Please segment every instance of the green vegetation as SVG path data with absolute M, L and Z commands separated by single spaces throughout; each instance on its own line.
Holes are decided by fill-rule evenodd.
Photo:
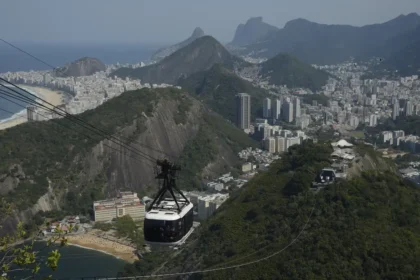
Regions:
M 323 144 L 305 143 L 300 146 L 295 146 L 280 160 L 274 163 L 266 173 L 258 175 L 220 207 L 214 216 L 202 224 L 196 237 L 198 241 L 191 244 L 171 259 L 159 273 L 196 270 L 244 263 L 268 256 L 288 246 L 285 251 L 259 263 L 234 269 L 195 276 L 199 279 L 417 279 L 420 272 L 419 258 L 420 254 L 420 207 L 418 203 L 420 196 L 420 190 L 407 184 L 404 180 L 392 172 L 379 170 L 371 171 L 348 181 L 341 181 L 327 187 L 317 193 L 307 190 L 316 173 L 329 162 L 331 147 L 328 143 Z M 136 275 L 139 264 L 126 268 L 126 274 Z M 159 266 L 155 264 L 149 271 L 142 270 L 142 275 L 154 271 Z M 153 257 L 149 260 L 139 262 L 158 262 Z M 298 237 L 298 241 L 292 242 Z
M 325 106 L 328 106 L 328 102 L 329 98 L 323 94 L 307 94 L 303 96 L 303 103 L 309 104 L 312 105 L 313 103 L 313 101 L 317 101 L 317 104 Z
M 138 229 L 136 224 L 133 220 L 129 215 L 125 215 L 125 216 L 118 218 L 115 223 L 115 227 L 119 236 L 122 237 L 127 237 L 133 242 L 140 248 L 144 243 L 144 239 L 143 232 Z
M 98 229 L 106 232 L 107 231 L 111 230 L 113 227 L 114 226 L 110 223 L 99 222 L 95 222 L 94 227 L 96 229 Z
M 35 245 L 35 239 L 31 237 L 30 233 L 25 229 L 22 223 L 18 223 L 15 231 L 11 234 L 2 234 L 0 237 L 0 279 L 2 280 L 17 279 L 14 274 L 18 271 L 26 274 L 25 279 L 35 279 L 41 268 L 49 268 L 52 272 L 57 269 L 59 260 L 61 255 L 57 249 L 67 244 L 67 240 L 63 231 L 57 230 L 56 235 L 48 239 L 47 244 L 40 249 Z M 3 224 L 12 213 L 12 209 L 11 204 L 4 199 L 0 197 L 0 224 Z M 39 254 L 42 251 L 49 250 L 46 260 L 40 257 Z M 43 223 L 43 219 L 39 220 L 36 215 L 34 223 L 38 225 Z M 16 244 L 25 239 L 31 239 L 23 244 Z M 38 232 L 40 227 L 36 226 L 38 230 Z M 73 229 L 70 226 L 70 231 Z
M 19 210 L 23 210 L 33 205 L 48 190 L 49 182 L 53 189 L 54 194 L 67 193 L 64 198 L 65 204 L 63 208 L 66 213 L 79 213 L 87 215 L 92 213 L 91 205 L 93 200 L 105 198 L 105 190 L 107 179 L 104 172 L 93 178 L 89 178 L 86 172 L 86 166 L 85 157 L 91 153 L 91 149 L 104 138 L 82 128 L 65 118 L 50 121 L 27 123 L 0 132 L 0 156 L 2 160 L 0 164 L 0 174 L 4 174 L 13 178 L 19 178 L 19 185 L 5 196 L 8 201 Z M 133 133 L 141 133 L 145 128 L 143 124 L 145 119 L 141 114 L 151 115 L 159 98 L 180 100 L 182 91 L 172 88 L 164 89 L 143 89 L 124 93 L 120 96 L 105 103 L 94 110 L 89 110 L 77 116 L 85 121 L 111 134 L 119 134 L 121 129 L 135 123 L 138 131 Z M 24 176 L 17 171 L 16 164 L 22 168 Z M 184 114 L 188 110 L 186 105 L 180 105 Z M 105 169 L 107 166 L 107 159 L 103 159 Z M 180 121 L 184 117 L 180 115 Z M 16 167 L 9 170 L 12 166 Z
M 328 79 L 328 73 L 316 69 L 311 66 L 300 61 L 297 58 L 290 55 L 281 53 L 261 64 L 263 77 L 270 77 L 270 84 L 282 85 L 286 85 L 291 88 L 300 87 L 308 88 L 312 90 L 322 89 L 320 88 L 325 85 Z
M 227 123 L 221 116 L 210 112 L 204 112 L 203 121 L 196 136 L 187 143 L 178 161 L 182 171 L 179 176 L 178 185 L 187 190 L 197 189 L 201 189 L 201 172 L 206 166 L 222 154 L 227 157 L 221 149 L 224 143 L 228 145 L 230 154 L 236 154 L 243 149 L 247 147 L 257 147 L 258 144 L 250 138 L 242 131 L 231 124 Z
M 221 65 L 214 65 L 211 69 L 202 72 L 196 73 L 185 79 L 179 80 L 179 85 L 204 103 L 210 108 L 224 117 L 233 123 L 236 123 L 236 101 L 235 96 L 239 93 L 245 92 L 251 95 L 251 116 L 254 120 L 258 116 L 262 115 L 262 109 L 263 99 L 269 96 L 267 92 L 263 89 L 254 87 L 251 83 L 240 78 L 232 72 Z
M 386 119 L 384 123 L 380 123 L 375 127 L 367 127 L 367 129 L 368 133 L 373 134 L 377 134 L 383 131 L 403 130 L 404 131 L 406 135 L 411 134 L 416 135 L 420 135 L 420 116 L 409 116 L 405 117 L 400 117 L 395 120 L 395 121 L 391 119 Z
M 356 131 L 352 131 L 350 132 L 350 136 L 356 138 L 361 139 L 365 139 L 365 135 L 363 131 L 358 130 Z

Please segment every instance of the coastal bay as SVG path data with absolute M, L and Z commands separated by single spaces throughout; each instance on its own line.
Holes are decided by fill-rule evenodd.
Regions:
M 49 89 L 44 87 L 23 85 L 17 85 L 20 87 L 32 93 L 55 106 L 64 104 L 64 97 L 62 92 L 54 90 Z M 14 115 L 9 117 L 2 121 L 0 121 L 0 131 L 23 123 L 27 122 L 26 116 L 27 116 L 26 110 L 20 107 L 19 106 L 19 111 L 14 114 Z

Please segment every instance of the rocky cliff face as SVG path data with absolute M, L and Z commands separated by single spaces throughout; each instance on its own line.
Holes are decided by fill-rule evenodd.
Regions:
M 95 58 L 85 57 L 80 59 L 62 67 L 58 68 L 54 71 L 55 75 L 61 77 L 76 77 L 93 75 L 94 73 L 106 70 L 106 66 L 99 60 Z
M 168 158 L 172 160 L 176 159 L 181 153 L 187 141 L 195 136 L 200 126 L 200 102 L 194 102 L 189 112 L 186 124 L 176 124 L 174 117 L 177 111 L 177 104 L 170 101 L 162 101 L 158 106 L 152 116 L 148 116 L 145 124 L 147 128 L 129 145 L 132 147 L 154 158 Z M 132 190 L 141 191 L 144 186 L 154 182 L 154 165 L 152 162 L 145 160 L 138 161 L 133 159 L 134 154 L 127 152 L 126 154 L 118 153 L 109 148 L 103 146 L 104 140 L 92 150 L 92 156 L 86 160 L 85 165 L 90 166 L 91 174 L 89 177 L 95 176 L 102 171 L 106 173 L 108 184 L 107 190 L 109 194 L 115 194 L 118 189 L 126 188 Z M 124 128 L 121 132 L 126 138 L 136 133 L 136 124 Z M 118 148 L 117 144 L 106 143 L 114 148 Z M 164 151 L 165 154 L 156 151 Z M 100 159 L 108 159 L 105 161 Z
M 36 203 L 28 208 L 19 210 L 15 207 L 11 216 L 3 223 L 3 232 L 13 230 L 19 221 L 27 223 L 37 212 L 54 210 L 62 208 L 67 192 L 72 192 L 80 195 L 87 190 L 94 188 L 94 183 L 100 179 L 99 185 L 106 197 L 114 196 L 118 190 L 131 190 L 143 193 L 145 185 L 156 185 L 154 170 L 155 163 L 142 158 L 129 151 L 124 151 L 122 147 L 107 140 L 102 140 L 94 146 L 86 153 L 75 155 L 66 174 L 75 174 L 70 181 L 68 177 L 60 179 L 50 180 L 46 178 L 49 185 L 46 193 L 39 197 Z M 132 139 L 130 146 L 156 159 L 168 158 L 174 160 L 181 154 L 187 141 L 194 137 L 200 127 L 202 106 L 199 101 L 191 99 L 191 104 L 185 113 L 184 123 L 176 122 L 177 117 L 180 113 L 179 108 L 182 99 L 160 98 L 155 105 L 153 112 L 148 115 L 144 112 L 140 113 L 138 118 L 133 120 L 131 124 L 121 127 L 118 131 L 119 135 Z M 13 190 L 20 191 L 18 187 L 19 179 L 25 177 L 25 169 L 18 165 L 11 165 L 7 174 L 0 175 L 0 196 L 7 197 L 7 193 Z M 25 182 L 31 181 L 28 176 Z M 139 126 L 139 119 L 143 120 Z M 61 165 L 57 161 L 56 166 Z
M 277 27 L 270 25 L 264 22 L 262 17 L 255 17 L 249 19 L 245 24 L 241 24 L 237 27 L 234 38 L 231 44 L 235 46 L 242 46 L 256 42 L 261 39 L 269 33 L 277 31 L 278 29 Z

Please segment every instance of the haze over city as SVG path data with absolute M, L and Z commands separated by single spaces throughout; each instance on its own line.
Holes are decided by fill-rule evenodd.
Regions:
M 391 19 L 401 14 L 406 14 L 414 12 L 420 13 L 419 0 L 354 0 L 350 1 L 336 0 L 272 0 L 196 1 L 192 0 L 166 1 L 161 0 L 147 1 L 128 0 L 124 1 L 97 0 L 87 1 L 78 0 L 68 1 L 41 0 L 37 1 L 24 1 L 20 0 L 8 1 L 3 0 L 1 4 L 3 13 L 0 19 L 0 25 L 4 27 L 1 36 L 5 39 L 13 41 L 21 41 L 77 44 L 82 43 L 98 44 L 103 43 L 125 43 L 160 44 L 176 42 L 189 36 L 194 28 L 199 26 L 208 34 L 225 43 L 231 41 L 238 24 L 243 23 L 251 17 L 262 16 L 265 22 L 281 28 L 287 21 L 298 18 L 302 18 L 319 23 L 334 24 L 347 24 L 359 26 L 369 24 L 380 23 Z

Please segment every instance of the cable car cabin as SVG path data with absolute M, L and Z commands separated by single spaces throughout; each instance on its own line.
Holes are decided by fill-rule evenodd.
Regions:
M 185 199 L 177 199 L 177 201 L 181 211 L 179 212 L 175 201 L 171 198 L 165 198 L 157 205 L 153 205 L 151 209 L 146 213 L 144 223 L 144 233 L 145 241 L 149 243 L 163 244 L 172 245 L 180 243 L 183 237 L 189 233 L 193 224 L 193 204 Z

